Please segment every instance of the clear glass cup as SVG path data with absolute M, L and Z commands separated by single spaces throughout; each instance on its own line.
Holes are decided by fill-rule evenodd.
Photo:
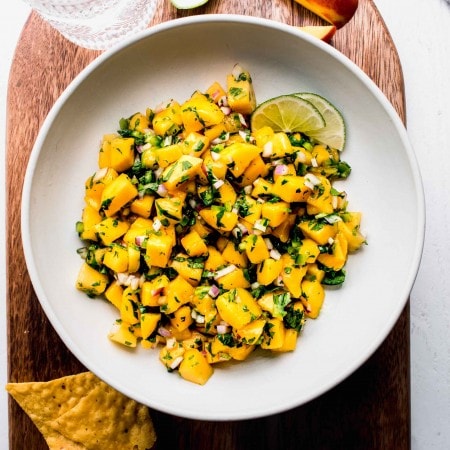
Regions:
M 130 35 L 147 28 L 155 12 L 157 0 L 25 0 L 41 17 L 70 41 L 82 47 L 95 50 L 106 50 Z

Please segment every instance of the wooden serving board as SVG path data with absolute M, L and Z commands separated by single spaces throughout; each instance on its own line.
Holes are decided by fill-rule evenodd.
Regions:
M 369 449 L 410 449 L 409 308 L 408 303 L 393 331 L 372 357 L 358 370 L 334 389 L 307 404 L 290 411 L 260 419 L 235 422 L 203 422 L 175 417 L 151 410 L 158 437 L 156 449 L 200 450 L 295 449 Z M 24 28 L 17 47 L 10 75 L 7 118 L 7 261 L 8 379 L 15 382 L 47 380 L 85 370 L 62 343 L 43 313 L 30 282 L 23 255 L 20 231 L 20 209 L 22 185 L 28 158 L 41 124 L 54 102 L 73 78 L 100 53 L 73 46 L 32 12 Z M 371 0 L 360 0 L 358 10 L 352 21 L 336 33 L 333 45 L 363 69 L 385 93 L 405 122 L 404 90 L 401 66 L 396 50 L 383 21 Z M 215 13 L 232 13 L 264 17 L 294 25 L 321 24 L 321 20 L 291 0 L 211 0 L 204 6 L 192 11 L 178 11 L 170 5 L 169 0 L 160 0 L 154 23 L 192 14 Z M 47 449 L 45 442 L 35 427 L 13 400 L 9 401 L 9 426 L 10 450 Z

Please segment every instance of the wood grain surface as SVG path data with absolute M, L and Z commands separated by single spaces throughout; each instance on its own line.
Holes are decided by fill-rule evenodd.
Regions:
M 151 410 L 158 437 L 156 449 L 187 450 L 305 449 L 309 450 L 366 449 L 401 450 L 410 448 L 409 309 L 407 305 L 396 325 L 384 343 L 364 365 L 334 389 L 307 404 L 287 412 L 260 419 L 235 422 L 207 422 L 184 419 Z M 22 185 L 29 155 L 40 127 L 50 108 L 67 85 L 99 52 L 85 50 L 70 43 L 33 13 L 27 21 L 18 44 L 10 75 L 7 107 L 7 284 L 8 344 L 8 379 L 15 382 L 47 380 L 86 370 L 62 343 L 43 313 L 30 282 L 23 255 L 20 232 L 20 208 Z M 361 0 L 353 20 L 335 34 L 333 45 L 363 69 L 384 92 L 404 122 L 405 118 L 404 90 L 401 66 L 389 33 L 371 0 Z M 193 14 L 232 13 L 263 17 L 294 25 L 322 23 L 317 17 L 291 0 L 211 0 L 203 7 L 190 11 L 178 11 L 166 0 L 160 0 L 153 23 Z M 47 448 L 37 429 L 11 398 L 9 404 L 9 433 L 11 450 L 39 450 Z

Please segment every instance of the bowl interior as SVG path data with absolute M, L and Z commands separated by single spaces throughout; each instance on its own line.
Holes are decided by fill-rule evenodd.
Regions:
M 184 417 L 215 420 L 241 419 L 262 416 L 295 407 L 325 392 L 347 376 L 369 357 L 387 335 L 404 307 L 418 267 L 423 237 L 423 200 L 418 169 L 404 129 L 390 105 L 364 74 L 334 49 L 290 27 L 260 19 L 226 16 L 211 16 L 185 19 L 158 26 L 99 58 L 68 88 L 49 115 L 38 138 L 30 160 L 23 195 L 23 236 L 26 258 L 32 281 L 43 308 L 59 335 L 81 362 L 107 382 L 127 395 L 154 408 Z M 131 351 L 112 344 L 106 336 L 117 315 L 112 306 L 103 301 L 90 299 L 75 289 L 74 284 L 81 262 L 76 250 L 82 246 L 74 229 L 83 207 L 84 180 L 96 170 L 99 143 L 103 134 L 117 131 L 119 119 L 171 98 L 183 102 L 197 89 L 204 90 L 215 80 L 224 83 L 225 76 L 237 61 L 252 73 L 258 103 L 280 94 L 304 91 L 318 93 L 332 101 L 344 114 L 348 129 L 347 146 L 342 156 L 353 168 L 350 178 L 341 184 L 349 196 L 350 210 L 363 211 L 363 230 L 370 244 L 348 259 L 346 282 L 341 289 L 327 291 L 325 304 L 318 319 L 308 321 L 295 352 L 276 356 L 255 354 L 245 363 L 221 366 L 203 388 L 184 381 L 175 374 L 168 374 L 159 361 L 157 351 L 141 350 Z

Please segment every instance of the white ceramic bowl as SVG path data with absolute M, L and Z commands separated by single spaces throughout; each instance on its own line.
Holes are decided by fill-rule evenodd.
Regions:
M 210 15 L 182 19 L 156 26 L 99 57 L 75 79 L 56 103 L 42 127 L 30 159 L 23 192 L 22 226 L 25 255 L 31 279 L 44 311 L 61 338 L 79 360 L 105 381 L 125 394 L 153 408 L 179 416 L 209 420 L 228 420 L 253 418 L 283 411 L 305 403 L 330 389 L 358 368 L 381 344 L 397 320 L 408 298 L 420 261 L 424 230 L 424 203 L 419 170 L 402 123 L 386 98 L 364 73 L 335 49 L 289 26 L 265 20 L 235 16 Z M 341 289 L 327 292 L 325 304 L 318 320 L 308 321 L 295 352 L 274 357 L 252 356 L 247 362 L 219 367 L 205 386 L 201 387 L 185 381 L 175 374 L 169 374 L 158 360 L 157 352 L 141 350 L 131 351 L 108 341 L 107 334 L 118 313 L 104 301 L 89 299 L 73 287 L 81 262 L 76 251 L 81 245 L 74 228 L 83 207 L 84 180 L 96 170 L 99 141 L 104 133 L 116 131 L 119 119 L 170 98 L 184 101 L 197 89 L 206 89 L 213 80 L 222 81 L 237 61 L 252 73 L 258 102 L 282 94 L 303 91 L 316 92 L 330 99 L 344 114 L 348 129 L 348 142 L 342 158 L 352 165 L 353 172 L 344 185 L 350 199 L 350 209 L 363 211 L 363 230 L 370 244 L 349 259 L 347 280 Z

